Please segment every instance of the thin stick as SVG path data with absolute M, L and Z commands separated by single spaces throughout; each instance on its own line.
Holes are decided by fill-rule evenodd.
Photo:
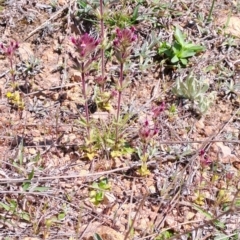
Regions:
M 124 238 L 124 240 L 127 240 L 128 236 L 130 233 L 132 229 L 137 218 L 138 214 L 140 211 L 140 210 L 142 207 L 145 201 L 148 194 L 145 194 L 142 199 L 140 204 L 139 205 L 138 209 L 137 210 L 131 225 L 128 230 Z
M 68 9 L 69 6 L 67 5 L 66 4 L 63 8 L 58 11 L 51 17 L 46 21 L 34 30 L 28 34 L 26 38 L 22 41 L 24 42 L 29 39 L 29 38 L 40 30 L 42 29 L 50 23 L 50 21 L 51 21 L 60 14 L 67 9 Z
M 26 182 L 43 181 L 60 179 L 79 178 L 83 178 L 88 177 L 105 175 L 118 172 L 121 171 L 126 171 L 133 168 L 141 166 L 141 163 L 139 163 L 131 166 L 119 168 L 111 170 L 100 172 L 85 174 L 76 174 L 57 176 L 38 177 L 37 177 L 31 180 L 29 180 L 25 178 L 2 178 L 0 179 L 0 183 L 21 183 Z M 151 161 L 146 164 L 152 164 L 156 162 L 154 161 Z

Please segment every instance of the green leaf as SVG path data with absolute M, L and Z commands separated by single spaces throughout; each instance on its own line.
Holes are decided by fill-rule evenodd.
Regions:
M 25 182 L 25 184 L 24 182 L 22 186 L 24 191 L 27 191 L 31 185 L 31 182 Z
M 95 199 L 99 202 L 103 201 L 104 197 L 104 192 L 100 191 L 99 193 L 98 191 L 95 197 Z
M 87 158 L 91 161 L 93 160 L 96 155 L 96 153 L 86 153 Z
M 111 189 L 110 188 L 110 186 L 107 179 L 106 181 L 102 182 L 104 181 L 100 181 L 98 185 L 100 189 L 107 190 Z
M 183 34 L 182 33 L 179 28 L 176 27 L 174 35 L 175 38 L 181 46 L 184 46 L 185 44 L 184 38 L 185 39 Z
M 201 93 L 206 93 L 209 88 L 209 85 L 205 83 L 206 84 L 203 84 L 201 89 Z
M 139 15 L 138 9 L 139 11 L 139 5 L 137 5 L 134 10 L 133 13 L 133 17 L 132 15 L 131 22 L 134 23 L 135 23 L 135 22 L 137 19 Z
M 93 188 L 95 189 L 99 189 L 99 187 L 97 182 L 93 182 L 92 185 Z
M 186 59 L 180 58 L 180 60 L 183 65 L 187 65 L 188 61 Z
M 13 210 L 14 211 L 17 207 L 17 202 L 14 200 L 10 200 L 10 206 L 11 210 Z
M 30 217 L 28 213 L 24 212 L 17 214 L 18 216 L 25 220 L 29 222 L 30 221 Z
M 185 45 L 184 48 L 190 50 L 190 51 L 199 52 L 204 51 L 206 48 L 203 46 L 199 45 L 195 45 L 191 43 L 189 43 Z
M 64 212 L 60 212 L 62 213 L 59 213 L 57 218 L 59 219 L 57 220 L 63 220 L 65 217 L 66 216 Z
M 235 202 L 235 206 L 238 207 L 240 207 L 240 199 L 237 199 Z
M 44 192 L 50 189 L 50 187 L 49 187 L 39 186 L 41 187 L 36 187 L 32 190 L 35 192 Z
M 91 192 L 90 190 L 89 196 L 90 198 L 94 198 L 96 196 L 97 192 L 98 191 L 93 190 Z
M 175 63 L 179 61 L 179 59 L 176 55 L 171 59 L 171 63 Z
M 177 56 L 180 58 L 186 58 L 194 56 L 196 53 L 192 51 L 186 50 L 182 50 L 180 54 Z
M 32 169 L 32 170 L 28 175 L 28 180 L 31 180 L 33 178 L 34 174 L 34 169 Z
M 124 154 L 120 151 L 115 150 L 111 151 L 111 157 L 115 158 L 116 157 L 120 157 Z
M 229 240 L 229 237 L 226 235 L 221 233 L 215 237 L 214 236 L 214 240 Z
M 131 154 L 135 152 L 135 150 L 133 148 L 129 147 L 124 147 L 123 151 L 125 152 L 123 153 L 130 154 Z
M 207 212 L 200 207 L 194 204 L 193 207 L 198 211 L 201 213 L 210 220 L 213 219 L 212 215 Z M 215 220 L 214 223 L 214 225 L 222 229 L 226 228 L 225 227 L 224 223 L 220 222 L 219 220 Z
M 104 140 L 106 141 L 106 142 L 111 144 L 115 144 L 115 141 L 109 138 L 108 138 Z
M 10 206 L 5 204 L 5 203 L 0 202 L 0 207 L 4 208 L 6 211 L 10 211 Z
M 99 234 L 98 233 L 94 233 L 93 237 L 94 239 L 95 240 L 103 240 Z
M 171 45 L 166 42 L 162 42 L 160 45 L 159 50 L 158 48 L 158 53 L 161 54 L 163 53 L 167 55 L 171 52 L 168 51 L 171 49 Z
M 155 240 L 165 240 L 171 238 L 173 236 L 173 232 L 171 230 L 167 230 L 163 232 L 158 236 L 157 237 Z
M 181 55 L 181 51 L 183 50 L 182 46 L 177 42 L 176 41 L 172 47 L 172 53 L 173 51 L 172 55 L 177 55 L 179 57 Z
M 85 127 L 87 127 L 87 122 L 85 118 L 81 117 L 79 121 L 78 122 L 79 124 Z
M 31 160 L 34 162 L 38 162 L 40 159 L 40 152 L 38 152 L 36 156 Z

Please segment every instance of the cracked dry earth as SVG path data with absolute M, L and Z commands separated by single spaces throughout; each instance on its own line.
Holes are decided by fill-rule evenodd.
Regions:
M 207 27 L 208 36 L 199 36 L 199 28 L 203 28 L 198 21 L 193 29 L 186 25 L 200 9 L 209 9 L 209 3 L 196 1 L 197 8 L 187 12 L 185 6 L 191 10 L 192 2 L 185 1 L 186 6 L 178 1 L 171 7 L 185 14 L 172 17 L 166 9 L 159 21 L 163 27 L 161 31 L 148 22 L 140 22 L 137 27 L 139 38 L 136 48 L 142 45 L 147 39 L 148 32 L 155 31 L 165 40 L 171 39 L 172 26 L 180 25 L 196 42 L 202 42 L 208 49 L 199 56 L 193 58 L 188 68 L 169 68 L 159 64 L 158 60 L 143 72 L 131 71 L 128 76 L 131 83 L 124 93 L 122 109 L 124 113 L 131 111 L 138 116 L 125 128 L 132 146 L 138 146 L 139 142 L 138 134 L 139 124 L 149 113 L 150 109 L 164 101 L 167 107 L 159 120 L 161 127 L 157 142 L 158 151 L 149 164 L 150 174 L 146 177 L 139 176 L 136 171 L 140 164 L 139 156 L 128 156 L 112 159 L 105 156 L 97 158 L 90 162 L 83 159 L 79 146 L 83 144 L 85 131 L 77 122 L 83 113 L 80 74 L 73 68 L 69 53 L 75 51 L 69 40 L 70 36 L 79 33 L 78 27 L 81 23 L 75 17 L 77 6 L 75 1 L 58 0 L 54 10 L 50 1 L 7 0 L 0 13 L 0 42 L 6 44 L 11 40 L 18 41 L 20 46 L 16 55 L 17 80 L 20 95 L 24 103 L 24 109 L 15 108 L 8 100 L 6 94 L 13 88 L 9 71 L 9 61 L 4 55 L 0 55 L 0 161 L 0 239 L 93 239 L 92 234 L 96 232 L 104 239 L 129 239 L 154 239 L 166 230 L 179 234 L 188 233 L 182 236 L 176 235 L 175 239 L 215 239 L 216 234 L 232 235 L 240 230 L 239 212 L 240 128 L 239 91 L 233 96 L 227 95 L 221 87 L 222 82 L 232 79 L 237 82 L 238 61 L 240 54 L 238 35 L 233 46 L 226 45 L 227 38 L 216 31 L 223 24 L 220 20 Z M 203 76 L 210 85 L 210 90 L 217 92 L 215 101 L 205 115 L 200 116 L 189 109 L 186 103 L 172 94 L 171 89 L 177 77 L 186 75 L 192 71 L 197 76 Z M 105 194 L 104 200 L 98 207 L 92 204 L 89 197 L 89 186 L 101 177 L 108 178 L 112 189 Z M 203 149 L 214 163 L 204 174 L 204 178 L 212 187 L 203 187 L 204 201 L 199 200 L 195 193 L 199 191 L 202 179 L 198 152 Z M 116 102 L 112 112 L 95 111 L 90 117 L 100 122 L 98 126 L 109 125 L 116 110 Z M 219 194 L 222 189 L 229 191 L 228 202 L 238 202 L 237 207 L 227 215 L 222 214 L 228 208 L 223 204 L 215 204 L 219 201 Z M 110 88 L 118 77 L 116 60 L 106 62 L 106 73 L 109 77 Z M 216 0 L 216 17 L 232 6 Z M 88 75 L 88 89 L 94 89 L 94 75 Z M 232 186 L 227 186 L 226 173 L 233 173 Z M 177 114 L 171 115 L 169 110 L 172 104 L 177 105 Z M 233 32 L 228 29 L 228 34 L 236 36 L 239 30 Z M 32 67 L 26 75 L 26 70 L 31 62 Z M 216 218 L 223 224 L 216 226 Z M 29 183 L 29 177 L 32 172 L 33 180 Z

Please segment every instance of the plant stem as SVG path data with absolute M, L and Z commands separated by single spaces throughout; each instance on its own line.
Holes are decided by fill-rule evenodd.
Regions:
M 84 67 L 84 63 L 81 63 L 81 70 L 82 86 L 82 92 L 84 100 L 85 110 L 86 114 L 87 130 L 88 140 L 90 140 L 90 133 L 89 118 L 88 104 L 87 101 L 86 86 L 85 76 Z
M 119 125 L 118 122 L 119 124 L 120 111 L 121 101 L 122 95 L 123 79 L 123 63 L 120 63 L 120 74 L 119 85 L 118 96 L 117 111 L 116 126 L 116 132 L 115 147 L 117 146 L 118 140 L 118 132 L 119 128 L 118 130 Z
M 102 80 L 104 79 L 105 75 L 105 69 L 104 62 L 105 64 L 104 57 L 104 45 L 103 47 L 104 43 L 104 29 L 103 14 L 103 0 L 100 0 L 100 13 L 101 17 L 100 20 L 101 36 L 102 40 L 101 53 L 101 74 Z
M 209 14 L 207 19 L 207 23 L 209 23 L 211 21 L 213 9 L 214 8 L 215 0 L 212 0 L 211 10 L 210 8 Z
M 12 79 L 13 82 L 15 82 L 15 71 L 13 67 L 13 61 L 12 56 L 9 57 L 10 67 L 11 68 L 10 72 Z

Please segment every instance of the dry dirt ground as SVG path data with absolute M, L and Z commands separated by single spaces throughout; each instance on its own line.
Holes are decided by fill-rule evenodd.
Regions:
M 171 41 L 175 25 L 179 26 L 191 40 L 206 47 L 206 51 L 192 58 L 186 68 L 182 67 L 174 67 L 163 61 L 163 57 L 156 54 L 157 44 L 152 48 L 149 54 L 149 66 L 141 71 L 138 57 L 132 59 L 133 64 L 128 73 L 128 79 L 131 83 L 123 95 L 122 110 L 123 114 L 129 111 L 136 117 L 128 121 L 125 127 L 130 144 L 137 149 L 140 143 L 138 135 L 140 121 L 147 116 L 153 107 L 165 102 L 166 108 L 159 118 L 160 130 L 156 140 L 157 153 L 148 161 L 150 173 L 146 176 L 141 176 L 137 171 L 141 164 L 138 153 L 121 157 L 112 158 L 103 153 L 91 161 L 84 159 L 83 153 L 78 147 L 84 143 L 85 130 L 79 123 L 80 116 L 84 113 L 82 102 L 82 91 L 79 74 L 74 68 L 69 53 L 75 52 L 69 36 L 80 34 L 86 28 L 84 20 L 77 15 L 79 1 L 52 1 L 2 0 L 0 4 L 0 43 L 7 45 L 12 40 L 20 43 L 14 58 L 14 65 L 16 69 L 15 81 L 12 80 L 8 58 L 2 52 L 0 56 L 0 167 L 0 239 L 94 239 L 90 236 L 97 232 L 104 239 L 240 239 L 240 181 L 240 117 L 239 82 L 238 73 L 240 68 L 239 25 L 240 10 L 237 1 L 216 1 L 213 11 L 213 20 L 208 24 L 204 23 L 209 13 L 211 5 L 208 1 L 184 1 L 164 2 L 145 1 L 114 2 L 111 7 L 111 11 L 121 11 L 124 6 L 131 14 L 131 9 L 139 2 L 141 14 L 147 18 L 135 24 L 138 41 L 134 47 L 141 49 L 144 43 L 149 41 L 150 33 L 154 32 L 163 41 Z M 184 78 L 190 71 L 198 78 L 203 77 L 210 87 L 208 92 L 214 92 L 215 96 L 213 103 L 205 114 L 201 115 L 189 107 L 189 102 L 177 98 L 171 90 L 178 77 Z M 92 183 L 100 181 L 102 177 L 108 179 L 111 188 L 106 191 L 103 201 L 96 205 L 91 202 L 90 194 Z M 113 101 L 113 108 L 110 113 L 99 109 L 91 114 L 91 118 L 99 122 L 99 128 L 103 130 L 103 125 L 111 126 L 111 120 L 116 110 L 116 101 Z M 117 62 L 113 55 L 106 61 L 106 74 L 108 78 L 108 88 L 112 88 L 118 76 Z M 199 152 L 203 150 L 211 163 L 205 168 L 201 168 Z M 87 77 L 89 92 L 94 89 L 94 73 Z M 15 104 L 7 95 L 15 92 L 19 92 L 19 101 Z M 114 31 L 109 26 L 108 33 L 109 42 Z

